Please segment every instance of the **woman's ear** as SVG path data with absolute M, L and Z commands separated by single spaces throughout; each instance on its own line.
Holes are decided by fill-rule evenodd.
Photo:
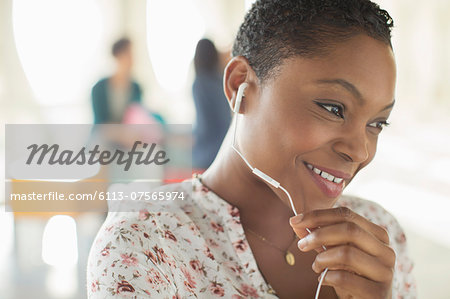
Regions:
M 254 85 L 256 77 L 246 58 L 242 56 L 238 56 L 232 58 L 228 63 L 224 71 L 224 92 L 226 96 L 232 111 L 236 103 L 236 98 L 239 86 L 245 82 L 249 85 L 246 89 L 244 94 L 247 99 L 250 92 L 251 86 Z M 245 102 L 247 101 L 242 101 L 239 111 L 239 113 L 243 113 L 245 110 Z

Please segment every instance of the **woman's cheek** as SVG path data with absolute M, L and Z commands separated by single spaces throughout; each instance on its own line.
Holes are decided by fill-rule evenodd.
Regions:
M 296 154 L 300 154 L 304 152 L 309 152 L 318 149 L 322 148 L 324 146 L 329 145 L 332 140 L 336 138 L 339 134 L 338 129 L 331 126 L 329 126 L 312 121 L 313 122 L 304 122 L 295 130 L 291 130 L 286 138 L 291 143 L 293 143 L 293 148 Z

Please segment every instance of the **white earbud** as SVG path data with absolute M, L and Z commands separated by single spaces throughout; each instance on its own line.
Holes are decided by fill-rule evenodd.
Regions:
M 243 96 L 244 96 L 244 92 L 245 88 L 249 85 L 245 82 L 239 86 L 236 98 L 236 102 L 234 108 L 234 113 L 239 113 L 239 111 Z
M 245 82 L 239 86 L 236 98 L 235 109 L 234 107 L 235 119 L 235 126 L 234 131 L 232 148 L 237 152 L 252 171 L 252 172 L 263 180 L 270 184 L 276 188 L 280 188 L 280 183 L 266 174 L 260 170 L 251 166 L 251 165 L 248 161 L 240 152 L 236 147 L 235 145 L 236 137 L 236 133 L 238 121 L 238 115 L 243 96 L 244 96 L 244 90 L 249 85 Z M 292 204 L 292 208 L 295 210 Z

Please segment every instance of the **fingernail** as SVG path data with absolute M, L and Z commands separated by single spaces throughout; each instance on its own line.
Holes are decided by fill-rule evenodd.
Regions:
M 303 214 L 299 214 L 290 218 L 290 223 L 293 224 L 297 224 L 301 222 L 304 216 Z
M 306 247 L 307 243 L 308 242 L 307 237 L 305 237 L 301 239 L 298 242 L 298 246 L 300 249 L 304 249 Z

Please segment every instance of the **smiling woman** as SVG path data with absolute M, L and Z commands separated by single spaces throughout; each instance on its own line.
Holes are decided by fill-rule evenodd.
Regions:
M 395 65 L 391 47 L 366 35 L 360 34 L 336 46 L 330 54 L 313 59 L 296 56 L 286 58 L 278 67 L 277 74 L 267 79 L 261 84 L 249 65 L 249 60 L 241 56 L 235 57 L 228 66 L 226 74 L 227 78 L 225 89 L 233 106 L 235 101 L 233 93 L 243 76 L 248 85 L 241 109 L 244 116 L 238 132 L 238 146 L 246 156 L 264 171 L 283 183 L 292 192 L 300 210 L 310 210 L 320 208 L 328 208 L 336 199 L 340 192 L 327 194 L 320 191 L 322 179 L 317 179 L 319 189 L 309 187 L 311 173 L 305 165 L 307 163 L 329 174 L 340 172 L 337 177 L 347 177 L 342 184 L 348 185 L 358 171 L 370 163 L 375 154 L 378 136 L 387 120 L 391 109 L 384 109 L 391 106 L 394 98 L 395 76 Z M 205 173 L 205 183 L 210 180 L 209 173 Z
M 88 270 L 89 298 L 100 298 L 125 294 L 139 297 L 176 298 L 210 298 L 216 296 L 231 298 L 315 298 L 318 274 L 325 272 L 321 298 L 416 298 L 416 291 L 404 233 L 395 219 L 378 204 L 341 194 L 358 172 L 373 160 L 379 135 L 384 127 L 394 104 L 396 69 L 390 37 L 392 20 L 387 12 L 368 0 L 309 1 L 303 0 L 260 0 L 253 4 L 239 30 L 232 51 L 233 57 L 224 72 L 224 91 L 231 108 L 235 111 L 234 127 L 230 128 L 220 151 L 210 168 L 203 174 L 180 183 L 163 186 L 161 190 L 184 192 L 188 195 L 183 202 L 153 203 L 136 207 L 134 213 L 110 213 L 91 250 Z

